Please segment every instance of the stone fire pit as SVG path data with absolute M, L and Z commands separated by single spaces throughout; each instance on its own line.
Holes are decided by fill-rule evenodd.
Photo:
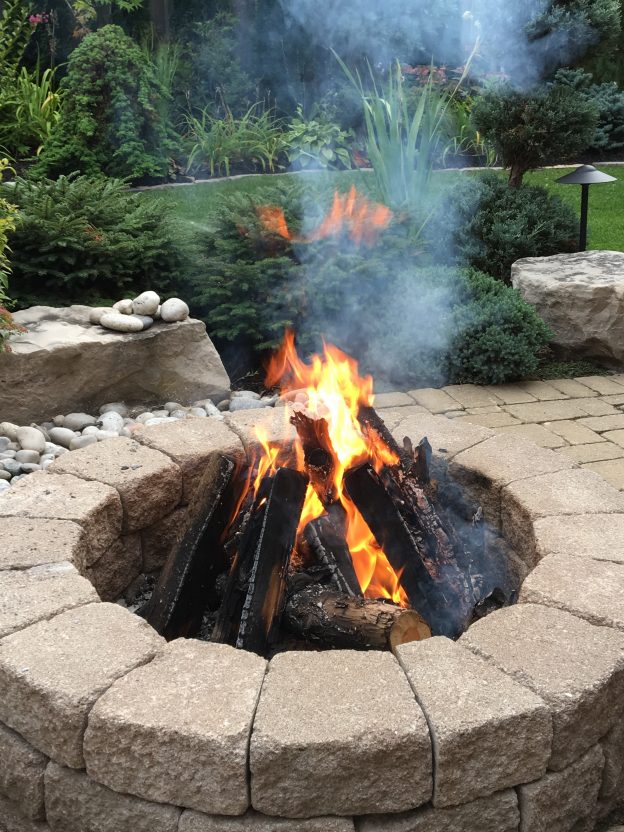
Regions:
M 0 759 L 0 818 L 10 831 L 51 832 L 392 832 L 584 832 L 616 806 L 622 793 L 624 758 L 624 497 L 592 472 L 578 468 L 565 457 L 475 425 L 430 416 L 415 406 L 379 411 L 396 437 L 428 435 L 435 452 L 449 458 L 454 475 L 478 492 L 488 519 L 512 542 L 527 574 L 518 605 L 497 611 L 472 626 L 456 644 L 442 637 L 401 646 L 396 653 L 288 652 L 269 661 L 227 646 L 182 639 L 167 644 L 141 619 L 113 602 L 140 572 L 159 570 L 192 514 L 194 501 L 210 484 L 219 454 L 248 452 L 254 423 L 268 417 L 272 439 L 281 435 L 282 414 L 247 411 L 229 415 L 227 423 L 199 419 L 145 428 L 135 440 L 113 439 L 61 457 L 45 472 L 33 474 L 0 497 Z

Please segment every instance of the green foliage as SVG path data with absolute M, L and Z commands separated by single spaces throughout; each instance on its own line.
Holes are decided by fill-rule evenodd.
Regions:
M 63 175 L 56 181 L 45 180 L 38 182 L 18 179 L 10 197 L 19 207 L 15 230 L 8 235 L 12 253 L 12 294 L 21 307 L 37 304 L 64 305 L 73 303 L 92 304 L 119 299 L 125 295 L 139 292 L 150 288 L 165 294 L 173 288 L 187 264 L 184 252 L 187 243 L 182 229 L 167 217 L 165 206 L 158 200 L 142 200 L 140 194 L 129 194 L 122 181 Z
M 464 158 L 482 166 L 491 167 L 495 166 L 498 160 L 495 149 L 474 126 L 471 116 L 473 99 L 463 99 L 455 98 L 452 103 L 449 114 L 452 130 L 452 135 L 448 144 L 443 153 L 443 160 L 445 164 L 452 158 Z
M 209 171 L 211 176 L 224 174 L 229 176 L 232 168 L 248 170 L 259 168 L 263 171 L 274 172 L 280 155 L 284 149 L 284 140 L 280 122 L 274 119 L 272 113 L 268 111 L 259 112 L 258 105 L 253 105 L 243 116 L 236 118 L 230 114 L 223 118 L 214 117 L 206 107 L 199 115 L 190 114 L 186 116 L 186 138 L 190 147 L 188 162 L 188 170 L 195 171 L 203 169 Z
M 351 168 L 351 162 L 349 146 L 352 135 L 351 131 L 344 131 L 338 124 L 319 117 L 307 119 L 299 106 L 296 117 L 291 120 L 289 127 L 284 136 L 284 141 L 289 162 L 296 169 L 305 169 Z
M 55 70 L 47 68 L 40 76 L 37 68 L 31 72 L 26 67 L 22 67 L 17 76 L 0 91 L 0 148 L 16 160 L 39 154 L 49 139 L 60 118 L 60 108 L 61 96 L 55 89 Z
M 566 84 L 572 88 L 579 97 L 592 103 L 598 109 L 598 123 L 593 137 L 588 147 L 593 150 L 612 151 L 621 150 L 624 146 L 624 92 L 620 90 L 615 82 L 610 82 L 599 84 L 592 84 L 592 75 L 581 69 L 571 70 L 558 70 L 555 76 L 555 82 L 562 84 Z
M 5 0 L 0 16 L 0 88 L 17 74 L 18 68 L 33 33 L 33 28 L 28 20 L 29 6 L 22 0 Z
M 109 176 L 139 180 L 146 178 L 163 178 L 167 173 L 169 156 L 173 149 L 170 126 L 163 117 L 162 100 L 167 94 L 157 79 L 154 68 L 140 48 L 117 26 L 109 25 L 86 37 L 71 55 L 67 75 L 62 84 L 63 95 L 62 118 L 45 148 L 36 167 L 37 173 L 52 176 L 78 171 L 90 175 L 104 174 Z
M 581 98 L 570 88 L 559 85 L 543 86 L 529 90 L 519 90 L 506 83 L 498 83 L 491 86 L 476 100 L 473 110 L 473 124 L 495 148 L 504 166 L 510 169 L 509 186 L 519 187 L 526 171 L 542 166 L 564 162 L 587 147 L 595 132 L 598 116 L 597 109 L 588 101 Z
M 9 305 L 8 290 L 8 281 L 11 270 L 9 259 L 10 250 L 8 243 L 9 234 L 15 229 L 16 207 L 5 198 L 0 195 L 0 353 L 7 348 L 5 343 L 11 333 L 17 329 L 6 306 Z M 4 172 L 9 169 L 9 163 L 7 159 L 0 159 L 0 182 L 1 184 Z
M 519 188 L 509 188 L 501 177 L 493 173 L 477 178 L 467 178 L 458 183 L 442 202 L 438 214 L 438 222 L 432 222 L 432 242 L 439 245 L 438 257 L 442 258 L 451 253 L 460 264 L 475 267 L 505 282 L 510 282 L 511 264 L 516 260 L 525 257 L 553 255 L 577 250 L 578 222 L 573 210 L 556 196 L 551 196 L 544 187 L 523 185 Z M 445 230 L 453 236 L 444 238 Z

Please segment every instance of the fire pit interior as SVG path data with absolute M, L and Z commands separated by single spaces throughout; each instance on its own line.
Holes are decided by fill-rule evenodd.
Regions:
M 137 610 L 165 638 L 192 637 L 229 644 L 267 657 L 287 649 L 388 649 L 437 634 L 457 639 L 475 619 L 515 601 L 520 580 L 496 530 L 488 528 L 479 502 L 451 479 L 445 461 L 434 457 L 427 437 L 405 437 L 400 447 L 373 407 L 373 378 L 359 376 L 356 363 L 335 347 L 328 346 L 307 365 L 296 354 L 293 335 L 289 333 L 268 367 L 267 385 L 281 387 L 285 430 L 291 424 L 297 430 L 295 439 L 272 442 L 261 428 L 256 428 L 257 450 L 248 461 L 222 456 L 212 487 L 202 497 L 190 528 L 167 562 L 150 597 Z

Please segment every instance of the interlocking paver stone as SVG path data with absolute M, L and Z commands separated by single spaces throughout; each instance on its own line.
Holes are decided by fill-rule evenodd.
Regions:
M 624 629 L 624 564 L 605 560 L 597 560 L 585 557 L 572 557 L 568 554 L 552 554 L 543 559 L 525 580 L 520 593 L 520 601 L 556 607 L 568 611 L 597 625 Z
M 580 418 L 579 423 L 600 434 L 608 431 L 615 431 L 624 429 L 624 413 L 620 413 L 616 415 L 599 416 Z
M 568 832 L 582 828 L 579 823 L 586 818 L 591 821 L 594 812 L 601 783 L 602 768 L 604 764 L 604 757 L 600 746 L 596 745 L 582 757 L 564 770 L 548 774 L 538 781 L 518 787 L 518 792 L 522 818 L 522 832 Z
M 621 430 L 608 431 L 602 434 L 601 437 L 604 440 L 610 441 L 624 447 L 624 429 L 619 429 Z
M 586 410 L 579 406 L 575 400 L 557 400 L 559 401 L 538 402 L 522 404 L 508 405 L 505 408 L 509 413 L 525 423 L 540 423 L 549 421 L 573 419 L 587 416 Z
M 49 823 L 53 832 L 177 832 L 180 808 L 152 803 L 130 795 L 116 793 L 97 783 L 82 772 L 72 770 L 51 762 L 45 774 L 46 809 Z
M 26 817 L 20 812 L 18 804 L 0 795 L 0 820 L 2 832 L 51 832 L 51 827 L 46 823 L 33 820 Z
M 191 810 L 186 810 L 182 814 L 177 832 L 355 832 L 352 818 L 322 817 L 296 820 L 283 818 L 267 817 L 256 812 L 251 811 L 240 817 L 211 816 Z
M 141 547 L 143 562 L 142 570 L 147 573 L 155 572 L 163 566 L 174 548 L 181 540 L 189 524 L 190 516 L 189 507 L 180 507 L 164 517 L 158 522 L 141 532 Z
M 476 407 L 491 404 L 501 404 L 501 401 L 495 392 L 492 392 L 492 387 L 487 387 L 471 384 L 464 384 L 460 385 L 447 385 L 442 389 L 458 402 L 465 407 Z
M 146 622 L 115 604 L 97 603 L 76 608 L 6 637 L 0 643 L 0 720 L 18 732 L 31 744 L 54 759 L 71 767 L 78 768 L 84 766 L 83 739 L 87 716 L 97 698 L 118 678 L 137 666 L 150 660 L 164 642 Z
M 605 761 L 601 787 L 599 795 L 599 816 L 603 817 L 611 812 L 621 801 L 621 794 L 624 783 L 624 722 L 620 721 L 600 742 Z
M 415 401 L 409 394 L 402 392 L 375 393 L 374 404 L 375 409 L 382 409 L 392 407 L 409 406 L 413 406 Z
M 101 599 L 105 601 L 117 600 L 123 592 L 138 576 L 141 572 L 142 564 L 141 539 L 139 534 L 132 534 L 121 537 L 94 563 L 84 570 L 84 574 L 96 588 Z
M 70 563 L 65 562 L 19 571 L 12 570 L 0 572 L 0 638 L 26 627 L 36 622 L 80 605 L 99 601 L 98 595 L 90 582 L 81 576 Z
M 409 391 L 409 395 L 414 399 L 416 403 L 427 408 L 432 414 L 437 414 L 452 410 L 463 409 L 459 402 L 441 389 L 431 388 L 423 388 L 417 390 Z
M 240 439 L 224 422 L 216 419 L 205 419 L 197 418 L 147 427 L 135 434 L 135 438 L 142 444 L 160 451 L 172 459 L 182 469 L 183 485 L 183 500 L 187 503 L 191 502 L 201 485 L 201 480 L 208 463 L 221 453 L 241 454 L 244 449 Z
M 618 383 L 616 376 L 585 376 L 576 378 L 577 381 L 594 390 L 602 395 L 616 394 L 624 392 L 624 384 Z
M 543 401 L 563 399 L 567 398 L 568 394 L 560 390 L 549 382 L 541 381 L 523 381 L 518 383 L 519 386 L 538 400 Z
M 533 521 L 545 516 L 624 512 L 624 497 L 596 473 L 583 469 L 572 469 L 516 481 L 503 488 L 501 496 L 501 524 L 503 532 L 508 540 L 513 540 L 516 552 L 530 567 L 536 563 L 535 539 L 533 529 Z
M 521 423 L 516 418 L 505 412 L 504 411 L 481 415 L 477 414 L 465 414 L 464 421 L 490 428 L 496 428 L 513 425 L 520 425 Z
M 607 402 L 601 397 L 595 398 L 588 398 L 571 400 L 584 410 L 588 416 L 592 416 L 596 417 L 603 416 L 616 415 L 621 412 L 615 407 Z
M 596 391 L 574 379 L 558 379 L 554 380 L 549 380 L 549 384 L 568 396 L 570 398 L 582 398 L 595 396 L 599 395 Z
M 624 564 L 624 514 L 581 514 L 574 516 L 554 516 L 537 520 L 534 525 L 536 544 L 539 557 L 555 553 L 561 553 L 570 557 L 575 556 L 609 560 Z
M 603 461 L 591 462 L 583 465 L 583 469 L 593 471 L 613 486 L 621 491 L 624 490 L 624 459 L 613 459 Z
M 84 745 L 87 772 L 96 780 L 117 791 L 130 793 L 148 799 L 217 814 L 242 814 L 249 806 L 247 778 L 248 748 L 252 722 L 267 663 L 254 654 L 224 645 L 180 639 L 171 643 L 149 664 L 135 670 L 114 684 L 98 701 L 90 714 Z
M 433 416 L 423 412 L 407 416 L 391 429 L 392 434 L 401 445 L 404 436 L 410 436 L 416 445 L 422 437 L 427 436 L 432 446 L 434 454 L 442 451 L 447 458 L 451 458 L 458 453 L 495 435 L 489 428 L 464 423 L 463 419 L 458 422 L 442 416 Z
M 96 558 L 108 548 L 120 534 L 122 521 L 122 508 L 119 495 L 115 489 L 97 482 L 87 482 L 75 476 L 63 474 L 52 475 L 46 472 L 36 472 L 23 479 L 5 493 L 0 501 L 0 518 L 10 517 L 39 518 L 74 521 L 83 528 L 85 544 L 89 555 L 92 559 Z
M 570 420 L 561 420 L 557 421 L 549 422 L 544 423 L 544 427 L 560 436 L 572 445 L 587 444 L 603 441 L 601 435 L 593 431 L 576 421 Z
M 486 385 L 483 389 L 494 396 L 502 402 L 508 404 L 525 403 L 534 401 L 537 399 L 525 390 L 518 384 L 505 384 L 503 385 Z
M 560 451 L 573 461 L 580 464 L 615 459 L 619 459 L 624 457 L 624 448 L 611 442 L 603 441 L 585 445 L 579 445 L 562 448 Z
M 500 433 L 504 433 L 524 439 L 537 445 L 540 447 L 550 449 L 557 449 L 566 445 L 565 441 L 542 424 L 518 424 L 517 426 L 503 427 L 500 429 Z
M 235 434 L 239 437 L 248 455 L 253 455 L 258 446 L 258 430 L 260 429 L 266 441 L 273 442 L 292 442 L 296 436 L 296 430 L 290 422 L 291 411 L 289 407 L 281 408 L 265 408 L 240 411 L 226 414 L 226 423 Z
M 604 736 L 621 717 L 624 691 L 624 634 L 616 630 L 592 625 L 564 611 L 535 604 L 519 604 L 498 611 L 473 624 L 460 640 L 460 644 L 471 649 L 532 690 L 549 705 L 553 720 L 553 749 L 548 768 L 558 770 L 565 768 Z
M 14 517 L 6 517 L 1 520 L 0 570 L 11 569 L 27 569 L 55 562 L 71 562 L 80 570 L 85 561 L 87 550 L 84 530 L 75 522 L 64 520 L 55 520 Z
M 32 747 L 20 735 L 0 723 L 0 794 L 13 801 L 25 816 L 33 820 L 41 820 L 45 819 L 44 798 L 44 773 L 48 760 L 46 756 Z
M 424 807 L 415 811 L 397 815 L 385 815 L 365 817 L 359 820 L 357 832 L 518 832 L 520 819 L 516 791 L 510 789 L 485 798 L 481 798 L 470 803 L 451 808 L 440 808 Z
M 358 813 L 406 810 L 428 802 L 432 793 L 432 770 L 431 745 L 427 724 L 403 672 L 392 655 L 380 652 L 329 651 L 324 653 L 292 652 L 279 654 L 272 660 L 264 683 L 252 733 L 250 755 L 252 806 L 265 814 L 292 817 L 303 817 L 324 814 L 349 815 Z
M 539 697 L 484 660 L 454 642 L 440 637 L 404 645 L 398 648 L 397 657 L 407 676 L 427 719 L 432 736 L 434 759 L 434 783 L 433 806 L 442 807 L 465 803 L 515 785 L 537 779 L 545 773 L 551 751 L 552 727 L 549 709 Z
M 127 533 L 147 527 L 175 508 L 180 500 L 182 491 L 182 478 L 180 468 L 163 454 L 127 438 L 121 438 L 100 442 L 57 459 L 49 469 L 53 473 L 61 472 L 75 475 L 87 480 L 101 482 L 114 488 L 119 492 L 124 513 L 123 532 Z

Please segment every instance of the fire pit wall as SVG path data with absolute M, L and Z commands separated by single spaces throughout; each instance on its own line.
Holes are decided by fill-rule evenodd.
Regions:
M 196 495 L 210 485 L 219 453 L 248 451 L 258 413 L 248 411 L 228 417 L 230 421 L 195 420 L 145 429 L 137 440 L 114 439 L 64 456 L 46 472 L 30 476 L 1 497 L 0 598 L 0 827 L 22 832 L 235 832 L 254 829 L 263 832 L 422 832 L 588 831 L 622 799 L 624 676 L 624 497 L 591 472 L 577 468 L 565 458 L 510 436 L 495 436 L 485 428 L 429 416 L 416 406 L 381 411 L 396 437 L 429 435 L 435 452 L 450 460 L 454 474 L 479 492 L 488 519 L 502 529 L 529 569 L 518 603 L 475 623 L 456 644 L 441 637 L 400 647 L 396 655 L 376 652 L 284 653 L 268 663 L 254 654 L 188 639 L 166 643 L 141 619 L 111 602 L 141 571 L 157 569 L 184 528 Z M 281 435 L 283 413 L 271 411 L 273 436 Z

